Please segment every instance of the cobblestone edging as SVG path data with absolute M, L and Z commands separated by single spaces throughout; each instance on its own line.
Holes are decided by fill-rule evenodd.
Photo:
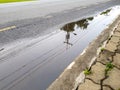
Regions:
M 110 42 L 107 42 L 107 43 L 108 47 L 107 45 L 104 49 L 100 49 L 103 51 L 100 54 L 100 56 L 96 59 L 97 53 L 98 49 L 106 40 L 110 39 L 109 41 L 112 43 L 110 40 L 114 41 L 114 39 L 119 39 L 114 38 L 112 39 L 113 36 L 110 37 L 112 31 L 116 29 L 117 29 L 116 27 L 118 24 L 120 20 L 120 16 L 106 29 L 91 43 L 90 44 L 83 52 L 83 53 L 76 58 L 73 63 L 71 63 L 65 71 L 51 84 L 47 90 L 88 90 L 100 90 L 98 89 L 104 90 L 108 90 L 106 89 L 101 89 L 104 88 L 110 88 L 110 90 L 114 90 L 112 86 L 110 87 L 111 86 L 107 84 L 105 84 L 109 82 L 108 78 L 106 81 L 106 75 L 112 71 L 112 70 L 107 72 L 107 74 L 104 74 L 105 64 L 109 62 L 103 63 L 100 59 L 100 58 L 101 54 L 106 55 L 102 53 L 104 53 L 108 52 L 108 50 L 111 46 L 109 45 L 108 44 Z M 83 72 L 87 67 L 91 72 L 91 74 L 85 77 L 85 74 Z M 119 47 L 115 47 L 115 45 L 113 45 L 113 48 L 111 49 L 115 50 Z M 100 77 L 99 81 L 98 79 L 94 80 L 93 77 Z M 116 66 L 112 69 L 118 70 L 118 66 Z M 103 74 L 102 72 L 103 75 L 99 75 L 99 74 L 102 69 Z M 81 81 L 82 83 L 85 78 L 85 83 L 81 84 Z M 98 66 L 102 66 L 104 68 L 98 68 Z M 97 70 L 98 72 L 95 73 L 93 72 Z M 94 62 L 95 60 L 97 61 L 96 64 Z M 117 55 L 114 53 L 113 51 L 114 55 Z M 118 35 L 118 34 L 119 33 L 115 34 Z M 108 58 L 107 60 L 109 61 Z M 89 84 L 90 86 L 87 85 Z M 94 66 L 93 64 L 94 63 Z M 90 88 L 91 86 L 91 89 Z
M 79 90 L 88 90 L 89 87 L 89 90 L 120 90 L 120 22 L 117 27 L 113 33 L 113 34 L 107 41 L 107 43 L 104 48 L 101 49 L 101 53 L 100 54 L 98 58 L 97 56 L 96 62 L 91 67 L 89 71 L 90 72 L 92 72 L 88 75 L 86 75 L 85 82 L 86 83 L 80 84 L 80 85 L 78 89 Z

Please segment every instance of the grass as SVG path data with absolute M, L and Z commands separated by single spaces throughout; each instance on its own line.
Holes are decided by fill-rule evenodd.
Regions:
M 90 75 L 91 73 L 91 71 L 87 69 L 85 69 L 84 72 L 85 75 Z
M 32 0 L 0 0 L 0 3 L 8 3 L 17 2 L 21 2 L 30 1 L 34 1 Z
M 109 76 L 109 73 L 108 72 L 112 70 L 114 67 L 114 65 L 110 62 L 109 61 L 106 65 L 105 74 L 107 76 Z
M 101 48 L 101 51 L 104 51 L 105 49 L 106 48 Z
M 114 65 L 110 62 L 106 64 L 106 71 L 111 71 L 114 67 Z

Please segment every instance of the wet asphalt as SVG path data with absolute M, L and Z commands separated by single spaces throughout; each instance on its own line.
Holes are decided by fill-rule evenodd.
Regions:
M 27 39 L 41 36 L 49 33 L 54 31 L 55 30 L 57 29 L 55 28 L 59 28 L 61 27 L 68 22 L 72 21 L 86 17 L 90 15 L 93 15 L 107 8 L 115 5 L 119 5 L 120 1 L 118 0 L 114 0 L 110 1 L 106 3 L 95 5 L 84 7 L 81 9 L 81 7 L 75 8 L 70 10 L 66 10 L 62 12 L 57 13 L 49 14 L 44 17 L 40 17 L 31 19 L 20 20 L 16 21 L 3 24 L 0 24 L 0 28 L 2 28 L 15 25 L 17 27 L 14 29 L 3 32 L 0 32 L 0 45 L 3 49 L 4 47 L 4 45 L 9 43 L 14 42 L 20 39 L 24 39 L 27 38 Z
M 49 47 L 54 46 L 52 43 L 49 44 L 49 40 L 47 42 L 48 45 L 45 46 L 43 43 L 47 43 L 45 42 L 44 41 L 40 44 L 35 45 L 35 47 L 29 47 L 34 45 L 35 44 L 30 41 L 32 40 L 40 37 L 45 36 L 52 32 L 53 32 L 62 27 L 66 24 L 72 21 L 72 22 L 83 18 L 88 17 L 95 15 L 101 11 L 105 10 L 107 8 L 111 7 L 115 5 L 120 5 L 120 1 L 118 0 L 113 0 L 108 2 L 95 5 L 91 5 L 86 7 L 77 7 L 73 9 L 67 10 L 60 12 L 49 14 L 43 17 L 38 17 L 30 19 L 19 20 L 5 23 L 4 24 L 0 24 L 0 28 L 2 28 L 15 25 L 16 27 L 17 28 L 6 31 L 0 32 L 0 57 L 1 63 L 0 61 L 1 72 L 5 72 L 0 74 L 1 76 L 0 80 L 1 84 L 1 90 L 44 90 L 58 77 L 60 73 L 64 70 L 63 67 L 65 68 L 72 60 L 68 63 L 60 67 L 54 66 L 54 62 L 45 62 L 51 64 L 49 65 L 53 67 L 49 68 L 49 66 L 43 66 L 46 64 L 42 64 L 42 67 L 37 67 L 37 66 L 34 68 L 34 63 L 35 65 L 39 62 L 31 63 L 30 62 L 30 66 L 26 67 L 23 63 L 25 63 L 29 64 L 29 60 L 30 59 L 32 60 L 37 59 L 42 57 L 42 56 L 40 56 L 37 50 L 39 46 L 43 44 L 43 49 L 41 49 L 41 53 L 44 52 L 44 48 L 47 48 L 45 49 L 49 50 Z M 23 49 L 22 53 L 19 53 L 19 49 L 15 51 L 14 52 L 14 48 L 13 48 L 10 50 L 10 53 L 8 52 L 7 53 L 7 48 L 9 48 L 9 44 L 13 46 L 14 47 L 14 43 L 15 45 L 19 45 L 22 41 L 23 43 L 22 45 L 26 48 L 25 53 Z M 55 73 L 57 72 L 57 68 L 63 68 L 59 70 L 59 73 Z M 33 70 L 39 68 L 41 69 L 37 72 L 37 70 Z M 30 57 L 28 58 L 24 58 L 24 56 L 25 55 L 29 55 L 25 57 Z M 27 43 L 25 47 L 24 42 L 26 42 Z M 16 48 L 19 48 L 21 46 L 16 46 Z M 44 57 L 43 55 L 43 61 L 46 57 Z M 58 64 L 55 64 L 56 65 L 60 64 L 58 60 Z M 61 58 L 62 57 L 59 57 L 59 61 Z M 54 40 L 55 39 L 50 39 L 50 40 Z M 9 68 L 8 72 L 7 69 L 7 68 Z M 36 77 L 40 77 L 41 78 L 36 78 Z M 34 50 L 31 48 L 35 48 Z M 70 59 L 71 57 L 67 57 Z M 63 55 L 62 55 L 63 57 L 65 56 Z M 74 57 L 72 57 L 72 58 L 76 58 Z M 8 67 L 11 66 L 11 68 Z M 33 65 L 33 68 L 30 68 L 32 67 Z M 29 73 L 32 72 L 32 74 Z M 4 81 L 4 83 L 1 82 Z M 39 57 L 35 57 L 38 56 L 39 56 Z M 29 46 L 28 44 L 29 42 Z M 17 60 L 17 64 L 16 62 Z

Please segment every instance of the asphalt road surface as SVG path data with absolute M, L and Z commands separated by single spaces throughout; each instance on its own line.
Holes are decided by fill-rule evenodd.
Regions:
M 73 60 L 73 59 L 81 53 L 84 48 L 88 45 L 90 41 L 86 39 L 89 38 L 91 39 L 89 40 L 93 40 L 100 32 L 95 32 L 98 34 L 93 35 L 94 38 L 91 38 L 91 36 L 87 36 L 88 31 L 80 32 L 82 33 L 78 36 L 85 37 L 78 43 L 83 43 L 85 44 L 81 44 L 80 49 L 78 48 L 80 44 L 74 45 L 79 37 L 75 36 L 77 32 L 76 33 L 72 33 L 71 37 L 76 37 L 71 40 L 72 44 L 67 41 L 66 41 L 65 37 L 69 38 L 68 33 L 60 30 L 66 23 L 73 21 L 78 21 L 83 18 L 90 17 L 97 15 L 100 12 L 108 8 L 116 5 L 120 5 L 120 1 L 118 0 L 98 0 L 90 0 L 92 1 L 84 0 L 65 0 L 43 1 L 44 0 L 35 2 L 23 3 L 19 3 L 0 5 L 0 90 L 45 90 L 60 74 Z M 106 17 L 100 18 L 102 19 L 97 21 L 99 22 L 95 22 L 96 18 L 94 17 L 94 22 L 92 27 L 91 25 L 91 30 L 89 33 L 90 35 L 95 31 L 92 31 L 94 24 L 97 23 L 102 22 Z M 102 30 L 104 28 L 98 27 Z M 98 25 L 98 26 L 103 24 L 95 24 Z M 108 23 L 104 25 L 108 25 L 110 23 Z M 107 19 L 106 22 L 108 21 Z

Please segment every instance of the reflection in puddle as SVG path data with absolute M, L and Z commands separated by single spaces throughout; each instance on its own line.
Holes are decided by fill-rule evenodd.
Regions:
M 111 9 L 109 9 L 105 11 L 100 14 L 101 15 L 108 15 L 110 13 Z
M 106 17 L 110 16 L 111 14 L 111 17 L 113 13 L 115 13 L 116 13 L 116 15 L 118 12 L 117 13 L 116 12 L 117 11 L 116 10 L 120 8 L 119 6 L 117 6 L 106 10 L 102 12 L 98 15 L 94 17 L 91 17 L 85 18 L 81 20 L 74 22 L 69 23 L 65 25 L 61 28 L 59 29 L 66 32 L 65 39 L 64 43 L 67 44 L 67 50 L 69 46 L 73 46 L 74 43 L 70 42 L 71 37 L 71 33 L 72 34 L 75 36 L 79 34 L 81 32 L 77 32 L 77 33 L 75 32 L 79 29 L 80 30 L 90 30 L 91 28 L 88 28 L 90 24 L 90 27 L 92 26 L 92 29 L 94 29 L 94 25 L 93 27 L 92 23 L 97 22 L 99 23 L 101 18 L 101 20 L 104 19 Z M 95 29 L 98 29 L 102 27 L 102 24 L 101 26 L 99 26 Z M 107 22 L 102 23 L 104 24 Z
M 75 35 L 77 35 L 77 33 L 74 33 L 75 29 L 75 27 L 79 28 L 83 29 L 81 30 L 87 29 L 88 26 L 90 21 L 91 21 L 95 18 L 93 17 L 88 17 L 90 18 L 83 19 L 79 21 L 75 22 L 74 22 L 67 24 L 60 29 L 63 30 L 66 32 L 66 36 L 64 44 L 65 43 L 68 45 L 71 45 L 72 47 L 73 44 L 69 42 L 70 36 L 70 32 L 71 32 Z M 69 46 L 67 46 L 67 47 L 68 47 Z
M 75 22 L 74 22 L 67 24 L 60 29 L 68 32 L 72 32 L 76 29 L 74 29 L 75 25 L 77 25 L 77 27 L 83 29 L 83 30 L 87 28 L 89 24 L 89 21 L 91 21 L 95 18 L 93 17 L 88 17 L 90 18 L 83 19 L 79 21 Z

